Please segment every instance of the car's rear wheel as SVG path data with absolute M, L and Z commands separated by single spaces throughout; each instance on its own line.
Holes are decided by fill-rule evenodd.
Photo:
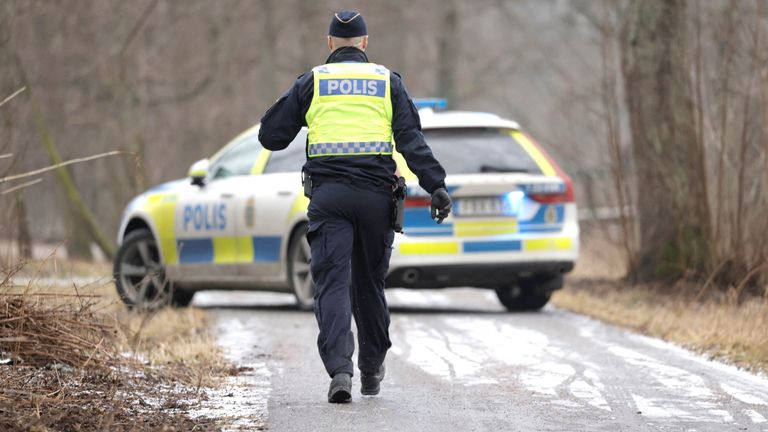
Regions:
M 297 303 L 297 307 L 302 310 L 312 310 L 314 305 L 315 286 L 311 275 L 309 262 L 311 256 L 310 245 L 306 238 L 307 225 L 305 224 L 298 227 L 294 230 L 289 247 L 288 256 L 288 267 L 290 280 Z
M 128 307 L 143 310 L 153 310 L 167 305 L 182 306 L 188 306 L 192 300 L 194 292 L 175 289 L 174 284 L 166 277 L 165 268 L 162 263 L 156 241 L 150 231 L 146 229 L 139 229 L 129 233 L 125 238 L 115 257 L 114 266 L 114 274 L 117 291 L 123 301 Z
M 543 308 L 549 301 L 553 292 L 563 287 L 563 277 L 560 273 L 556 275 L 540 275 L 520 280 L 517 285 L 497 288 L 496 293 L 499 300 L 505 307 L 508 311 L 537 311 Z

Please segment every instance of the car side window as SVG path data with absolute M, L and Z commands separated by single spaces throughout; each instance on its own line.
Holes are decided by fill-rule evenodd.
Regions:
M 242 138 L 239 142 L 234 143 L 231 148 L 214 162 L 210 170 L 213 180 L 235 176 L 249 175 L 262 148 L 261 144 L 259 143 L 257 134 L 252 134 Z
M 300 171 L 306 160 L 306 149 L 307 129 L 303 127 L 292 142 L 284 150 L 272 152 L 267 163 L 264 173 L 273 173 L 296 172 Z

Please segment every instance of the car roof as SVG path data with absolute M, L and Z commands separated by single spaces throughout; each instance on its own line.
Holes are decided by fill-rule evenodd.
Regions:
M 518 123 L 507 119 L 502 118 L 495 114 L 483 112 L 463 111 L 434 111 L 429 108 L 419 110 L 422 126 L 423 129 L 436 128 L 472 128 L 479 127 L 512 129 L 519 130 L 520 128 Z

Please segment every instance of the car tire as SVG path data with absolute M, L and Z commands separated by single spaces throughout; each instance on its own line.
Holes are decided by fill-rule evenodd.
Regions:
M 543 308 L 549 301 L 553 292 L 563 287 L 563 274 L 547 275 L 537 275 L 529 278 L 521 279 L 516 286 L 496 288 L 496 293 L 499 300 L 505 307 L 508 311 L 537 311 Z
M 307 227 L 306 223 L 295 228 L 289 244 L 287 260 L 288 264 L 288 277 L 296 299 L 297 307 L 301 310 L 313 310 L 314 304 L 315 286 L 311 274 L 309 263 L 311 255 L 309 243 L 306 237 Z
M 148 310 L 153 310 L 169 305 L 181 307 L 188 306 L 193 298 L 195 292 L 178 289 L 166 276 L 155 238 L 148 229 L 139 229 L 130 232 L 125 238 L 115 257 L 113 271 L 117 291 L 122 301 L 131 309 Z
M 171 305 L 175 307 L 188 307 L 191 303 L 194 297 L 195 293 L 194 291 L 185 290 L 180 288 L 178 285 L 174 285 L 171 297 Z

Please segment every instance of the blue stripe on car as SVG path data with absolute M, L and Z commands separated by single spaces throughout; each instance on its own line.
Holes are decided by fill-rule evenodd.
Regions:
M 254 254 L 253 259 L 256 262 L 271 261 L 279 261 L 280 256 L 281 244 L 282 239 L 278 236 L 253 236 L 253 248 Z
M 210 238 L 206 238 L 202 239 L 183 239 L 177 240 L 177 248 L 179 255 L 179 262 L 183 264 L 208 263 L 213 262 L 214 254 L 213 240 Z
M 465 241 L 463 245 L 463 250 L 465 253 L 510 251 L 518 251 L 522 250 L 522 243 L 518 240 L 502 240 L 498 241 Z

